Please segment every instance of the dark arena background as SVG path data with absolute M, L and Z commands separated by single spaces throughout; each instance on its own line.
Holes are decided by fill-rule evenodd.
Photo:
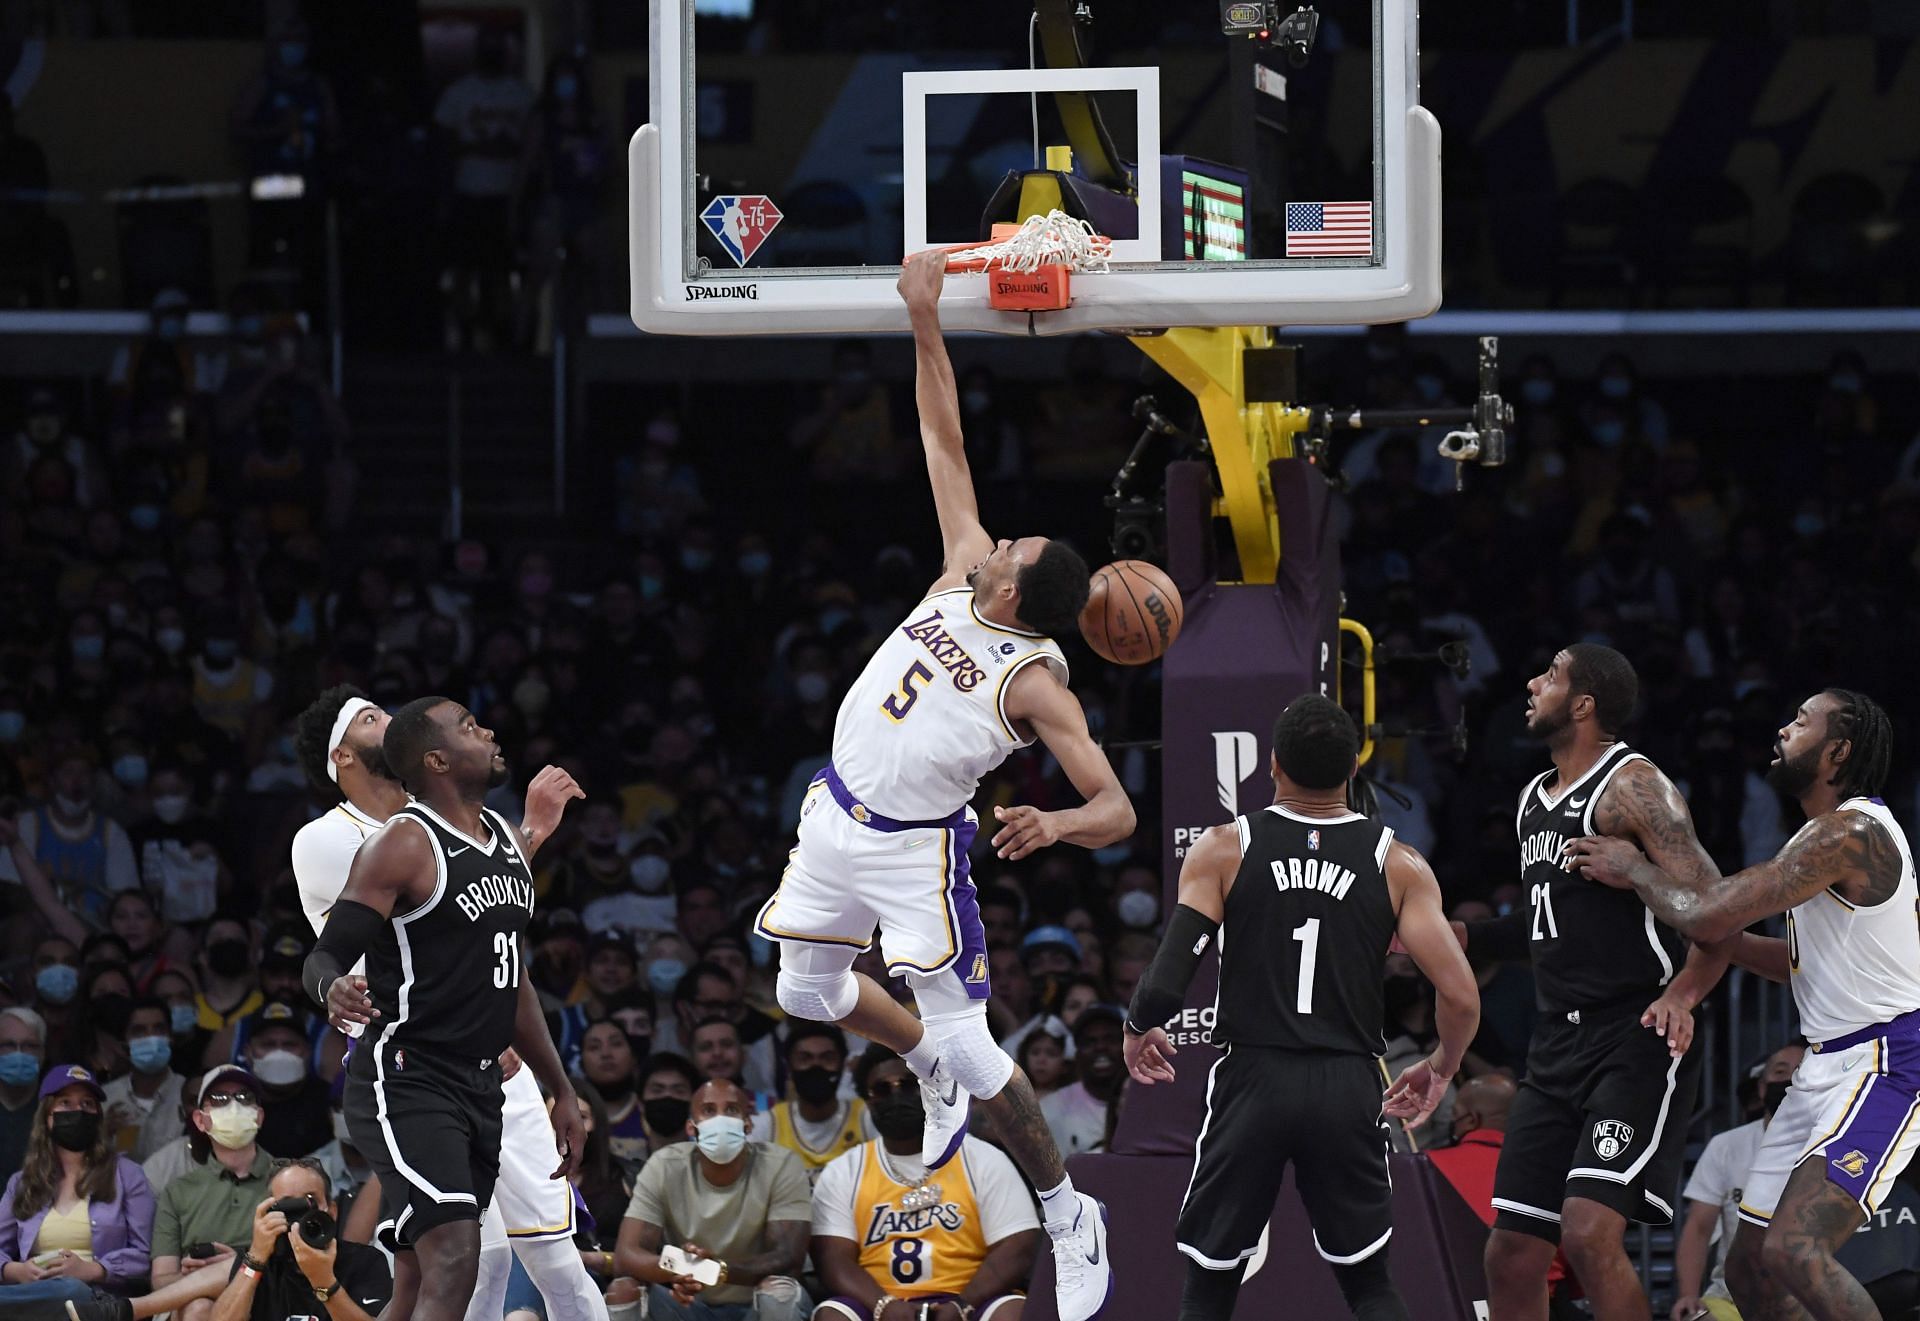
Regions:
M 1204 829 L 1267 805 L 1273 719 L 1300 693 L 1336 696 L 1362 728 L 1365 808 L 1432 861 L 1450 917 L 1472 921 L 1523 909 L 1514 797 L 1550 761 L 1527 731 L 1527 683 L 1571 642 L 1607 643 L 1638 671 L 1639 708 L 1625 736 L 1676 781 L 1712 861 L 1728 875 L 1770 859 L 1802 822 L 1766 778 L 1778 732 L 1823 687 L 1872 693 L 1894 730 L 1886 806 L 1908 826 L 1920 807 L 1920 380 L 1920 8 L 1894 0 L 1478 3 L 1324 0 L 1309 8 L 1197 0 L 984 0 L 0 0 L 0 1182 L 0 1320 L 127 1315 L 121 1304 L 249 1252 L 268 1158 L 318 1157 L 345 1246 L 379 1241 L 368 1164 L 340 1116 L 344 1044 L 295 977 L 315 938 L 292 874 L 294 833 L 341 807 L 295 717 L 341 683 L 388 711 L 438 692 L 494 730 L 510 769 L 487 803 L 517 823 L 532 775 L 558 764 L 586 791 L 532 860 L 537 909 L 520 955 L 591 1122 L 572 1245 L 612 1317 L 842 1318 L 817 1245 L 787 1269 L 804 1298 L 750 1281 L 682 1310 L 636 1246 L 645 1165 L 688 1137 L 686 1101 L 709 1078 L 743 1083 L 754 1139 L 810 1154 L 793 1116 L 865 1139 L 863 1043 L 795 1038 L 755 916 L 778 885 L 848 685 L 942 570 L 897 279 L 904 232 L 960 244 L 1057 205 L 1119 241 L 1157 232 L 1158 250 L 1073 277 L 1071 309 L 990 310 L 979 276 L 948 277 L 959 416 L 983 522 L 994 537 L 1064 536 L 1094 565 L 1137 558 L 1167 570 L 1186 614 L 1163 658 L 1123 667 L 1064 637 L 1074 691 L 1139 817 L 1130 840 L 996 857 L 991 809 L 1082 802 L 1044 746 L 1019 749 L 981 782 L 971 870 L 986 936 L 990 1028 L 1028 1071 L 1075 1183 L 1109 1208 L 1115 1318 L 1174 1318 L 1186 1265 L 1173 1240 L 1214 1060 L 1212 954 L 1170 1030 L 1178 1081 L 1147 1088 L 1127 1078 L 1118 1026 L 1173 909 L 1180 862 Z M 1472 953 L 1483 1017 L 1456 1083 L 1431 1119 L 1394 1133 L 1392 1275 L 1420 1321 L 1493 1317 L 1481 1264 L 1504 1107 L 1474 1101 L 1523 1076 L 1536 1013 L 1531 968 Z M 1735 968 L 1702 1004 L 1692 1048 L 1704 1061 L 1670 1228 L 1629 1225 L 1625 1247 L 1656 1318 L 1738 1317 L 1717 1278 L 1745 1170 L 1702 1159 L 1709 1141 L 1761 1116 L 1767 1058 L 1799 1032 L 1789 990 Z M 121 1192 L 92 1198 L 86 1252 L 13 1207 L 61 1164 L 50 1115 L 95 1087 L 104 1083 L 100 1136 Z M 1347 1316 L 1289 1183 L 1245 1272 L 1239 1317 Z M 1920 1194 L 1904 1174 L 1840 1255 L 1889 1318 L 1920 1318 Z M 862 1255 L 891 1320 L 972 1321 L 974 1258 Z M 1435 1048 L 1434 992 L 1404 954 L 1385 960 L 1387 1072 Z M 1015 1264 L 994 1321 L 1055 1317 L 1052 1256 L 1035 1218 L 998 1239 Z M 200 1092 L 230 1063 L 257 1093 L 260 1135 L 226 1145 Z M 1123 75 L 1085 94 L 964 82 L 1052 69 Z M 518 1274 L 498 1317 L 572 1321 Z M 332 1302 L 228 1315 L 380 1315 L 356 1286 Z M 1554 1277 L 1553 1317 L 1590 1314 L 1575 1271 Z M 229 1286 L 219 1278 L 173 1314 L 208 1321 Z M 795 1077 L 825 1067 L 834 1101 L 803 1101 Z M 928 77 L 917 137 L 901 116 Z

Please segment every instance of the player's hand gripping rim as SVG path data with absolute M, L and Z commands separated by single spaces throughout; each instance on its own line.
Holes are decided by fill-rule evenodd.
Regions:
M 1138 1034 L 1129 1026 L 1124 1034 L 1123 1053 L 1130 1077 L 1143 1085 L 1150 1086 L 1160 1082 L 1174 1082 L 1176 1075 L 1171 1060 L 1178 1052 L 1171 1044 L 1164 1028 L 1156 1026 L 1144 1034 Z
M 349 1024 L 367 1025 L 380 1016 L 367 990 L 368 984 L 366 977 L 347 974 L 336 978 L 329 988 L 326 999 L 329 1023 L 344 1032 Z
M 1000 859 L 1019 860 L 1042 848 L 1057 842 L 1060 838 L 1060 830 L 1053 814 L 1030 806 L 994 807 L 994 818 L 1003 825 L 990 842 Z

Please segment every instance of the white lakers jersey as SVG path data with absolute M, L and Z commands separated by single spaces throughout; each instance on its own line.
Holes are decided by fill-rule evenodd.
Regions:
M 981 621 L 974 608 L 972 589 L 963 586 L 928 597 L 887 637 L 848 692 L 838 712 L 832 754 L 834 768 L 856 799 L 898 820 L 935 820 L 947 817 L 969 803 L 981 777 L 1030 740 L 1019 736 L 1004 708 L 1009 683 L 1015 674 L 1033 662 L 1047 663 L 1064 684 L 1068 668 L 1059 646 L 1045 636 Z
M 1792 987 L 1804 1034 L 1815 1043 L 1839 1037 L 1920 1009 L 1920 902 L 1913 859 L 1905 834 L 1885 806 L 1865 797 L 1844 801 L 1837 810 L 1861 812 L 1875 819 L 1894 841 L 1902 858 L 1902 876 L 1893 896 L 1871 908 L 1853 905 L 1832 891 L 1824 891 L 1787 912 Z

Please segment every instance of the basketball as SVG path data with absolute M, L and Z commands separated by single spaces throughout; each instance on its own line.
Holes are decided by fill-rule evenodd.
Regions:
M 1080 616 L 1080 629 L 1088 645 L 1105 660 L 1122 665 L 1144 665 L 1162 656 L 1179 635 L 1184 613 L 1181 595 L 1163 569 L 1142 560 L 1120 560 L 1099 568 L 1092 577 L 1089 599 Z

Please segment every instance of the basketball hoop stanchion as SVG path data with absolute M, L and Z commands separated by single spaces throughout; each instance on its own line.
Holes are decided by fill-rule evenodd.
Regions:
M 989 305 L 998 311 L 1058 311 L 1071 305 L 1071 273 L 1106 273 L 1113 248 L 1110 238 L 1097 234 L 1088 223 L 1057 209 L 1034 216 L 1019 224 L 996 223 L 988 242 L 948 247 L 947 272 L 987 274 Z

